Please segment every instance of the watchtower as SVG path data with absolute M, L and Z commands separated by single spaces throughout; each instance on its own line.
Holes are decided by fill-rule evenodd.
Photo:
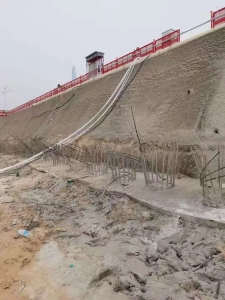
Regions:
M 93 78 L 97 76 L 102 73 L 102 71 L 104 64 L 104 53 L 96 51 L 86 57 L 86 73 L 89 73 L 89 78 Z

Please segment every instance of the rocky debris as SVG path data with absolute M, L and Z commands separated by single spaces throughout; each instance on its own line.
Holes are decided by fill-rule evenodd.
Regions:
M 119 279 L 118 278 L 115 282 L 113 287 L 115 292 L 120 292 L 124 290 L 129 290 L 135 285 L 130 285 L 128 281 L 127 284 L 123 284 L 123 282 Z
M 14 219 L 12 223 L 11 222 L 11 226 L 13 226 L 17 225 L 18 221 L 17 219 Z
M 140 291 L 139 291 L 134 294 L 134 298 L 132 299 L 137 300 L 147 300 L 145 296 L 145 294 Z
M 152 260 L 153 261 L 157 260 L 159 256 L 159 253 L 157 251 L 158 247 L 158 243 L 157 242 L 153 242 L 147 246 L 146 253 L 146 260 L 148 261 Z
M 156 214 L 155 213 L 148 210 L 149 211 L 144 211 L 142 214 L 142 219 L 141 217 L 142 221 L 153 220 L 155 218 Z
M 96 238 L 99 234 L 99 233 L 101 230 L 101 229 L 98 225 L 86 226 L 86 225 L 83 227 L 81 227 L 81 230 L 83 230 L 83 234 L 85 234 L 92 237 L 92 238 Z
M 145 299 L 152 299 L 163 300 L 171 298 L 172 299 L 187 300 L 188 298 L 188 296 L 186 292 L 176 284 L 175 283 L 171 284 L 173 285 L 162 282 L 161 282 L 157 280 L 148 279 L 146 287 Z
M 158 226 L 154 225 L 150 222 L 147 222 L 143 224 L 143 229 L 151 231 L 159 232 L 160 230 L 160 228 Z
M 100 246 L 104 246 L 106 245 L 106 241 L 102 240 L 104 239 L 99 238 L 95 238 L 85 243 L 92 247 Z
M 118 225 L 114 227 L 113 226 L 112 233 L 113 234 L 117 235 L 118 234 L 124 230 L 125 230 L 125 227 L 121 224 L 119 225 Z
M 167 241 L 168 240 L 160 240 L 159 242 L 158 240 L 157 246 L 157 250 L 159 253 L 163 253 L 167 251 L 169 249 L 169 245 Z
M 177 300 L 184 300 L 199 297 L 203 299 L 214 299 L 219 280 L 221 280 L 219 296 L 225 299 L 225 272 L 223 252 L 219 245 L 224 245 L 225 241 L 224 231 L 186 223 L 178 223 L 173 218 L 163 216 L 124 198 L 107 196 L 99 198 L 97 194 L 87 187 L 82 186 L 76 183 L 70 184 L 55 178 L 38 183 L 44 188 L 24 191 L 18 196 L 34 212 L 37 219 L 33 217 L 26 221 L 29 226 L 39 226 L 38 222 L 43 222 L 47 226 L 54 228 L 66 228 L 67 232 L 60 232 L 53 236 L 62 238 L 56 241 L 66 246 L 71 242 L 70 256 L 75 258 L 77 252 L 74 250 L 79 248 L 81 253 L 87 251 L 92 260 L 97 257 L 102 261 L 103 269 L 91 280 L 90 287 L 95 289 L 108 280 L 116 293 L 121 293 L 136 300 Z M 170 228 L 174 228 L 175 221 L 177 227 L 171 233 Z M 169 229 L 164 231 L 168 224 Z
M 31 230 L 35 228 L 40 226 L 41 223 L 38 216 L 35 216 L 31 221 L 29 225 L 28 229 Z
M 150 272 L 149 268 L 141 261 L 137 258 L 135 257 L 131 257 L 133 258 L 128 259 L 126 263 L 128 270 L 132 273 L 138 276 L 141 280 L 145 280 L 146 276 L 148 276 Z
M 58 237 L 61 238 L 76 238 L 80 236 L 81 234 L 78 232 L 60 232 L 62 233 L 58 233 Z
M 120 276 L 115 282 L 113 287 L 115 292 L 122 292 L 126 294 L 133 294 L 133 289 L 136 287 L 140 289 L 140 285 L 139 284 L 136 280 L 134 276 L 131 274 L 128 275 Z
M 90 286 L 92 286 L 96 284 L 107 277 L 111 275 L 115 270 L 110 269 L 107 268 L 99 270 L 99 272 L 94 276 L 89 285 Z
M 218 196 L 214 196 L 212 197 L 211 197 L 207 199 L 203 199 L 202 201 L 202 205 L 208 207 L 210 207 L 219 208 L 224 206 L 224 204 L 220 197 Z

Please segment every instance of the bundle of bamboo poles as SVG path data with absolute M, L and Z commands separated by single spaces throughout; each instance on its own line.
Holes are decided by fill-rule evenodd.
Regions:
M 124 152 L 104 149 L 101 145 L 95 146 L 88 148 L 82 148 L 76 144 L 72 145 L 64 145 L 51 147 L 51 145 L 39 138 L 32 138 L 26 141 L 17 137 L 13 132 L 12 137 L 17 141 L 16 145 L 10 145 L 10 148 L 13 153 L 11 154 L 19 154 L 22 156 L 31 156 L 42 151 L 44 152 L 43 159 L 56 165 L 68 165 L 72 171 L 78 171 L 84 168 L 93 175 L 103 175 L 109 171 L 111 172 L 113 181 L 117 181 L 123 184 L 137 179 L 137 172 L 144 174 L 144 182 L 147 187 L 152 186 L 155 188 L 162 188 L 174 187 L 176 177 L 178 153 L 178 144 L 167 144 L 160 146 L 153 143 L 151 149 L 143 149 L 142 144 L 138 151 L 131 150 L 127 150 Z
M 143 152 L 141 153 L 140 157 L 135 156 L 129 153 L 129 154 L 114 152 L 108 152 L 108 156 L 107 163 L 111 171 L 113 180 L 125 183 L 126 182 L 135 180 L 137 176 L 137 172 L 143 172 L 146 186 L 153 186 L 157 188 L 171 187 L 175 186 L 176 173 L 177 169 L 178 145 L 173 146 L 169 144 L 164 149 L 157 146 L 153 146 L 149 153 Z
M 220 199 L 222 199 L 223 193 L 223 182 L 225 175 L 224 157 L 222 148 L 218 146 L 217 149 L 216 154 L 209 159 L 208 160 L 207 155 L 203 148 L 200 147 L 190 146 L 191 151 L 193 156 L 198 170 L 200 182 L 202 189 L 202 193 L 204 198 L 209 198 L 215 196 L 219 196 Z

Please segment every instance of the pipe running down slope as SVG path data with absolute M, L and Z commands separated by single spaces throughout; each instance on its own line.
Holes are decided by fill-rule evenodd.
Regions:
M 92 130 L 102 122 L 107 116 L 110 112 L 114 104 L 115 104 L 126 85 L 131 75 L 136 63 L 139 59 L 140 58 L 136 58 L 130 65 L 127 71 L 110 97 L 104 105 L 96 115 L 84 125 L 66 138 L 59 142 L 54 146 L 60 146 L 67 145 L 78 139 Z M 21 168 L 39 159 L 46 153 L 52 150 L 52 146 L 46 150 L 39 153 L 17 164 L 1 169 L 0 170 L 0 174 L 6 174 Z

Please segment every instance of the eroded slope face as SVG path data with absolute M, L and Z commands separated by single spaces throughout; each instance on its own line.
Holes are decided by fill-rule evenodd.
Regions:
M 225 93 L 223 82 L 225 66 L 225 44 L 223 43 L 225 36 L 225 29 L 223 28 L 166 52 L 146 61 L 135 78 L 126 90 L 110 116 L 92 133 L 98 135 L 117 134 L 125 134 L 129 135 L 132 130 L 132 121 L 130 107 L 132 106 L 135 113 L 137 123 L 142 136 L 146 137 L 146 142 L 150 135 L 162 132 L 181 131 L 197 131 L 199 130 L 212 132 L 215 127 L 221 129 L 220 134 L 223 130 L 225 121 L 223 117 L 224 105 L 223 96 Z
M 137 124 L 140 132 L 147 142 L 152 134 L 169 133 L 173 131 L 182 132 L 181 136 L 190 135 L 194 131 L 202 130 L 211 134 L 216 126 L 223 135 L 225 125 L 223 114 L 225 110 L 223 98 L 224 93 L 225 47 L 224 41 L 225 35 L 225 27 L 208 34 L 145 61 L 142 65 L 138 64 L 134 70 L 129 83 L 115 107 L 105 121 L 93 131 L 91 135 L 111 138 L 120 137 L 124 138 L 131 137 L 133 133 L 130 107 L 133 107 Z M 53 111 L 49 111 L 63 104 L 71 96 L 71 92 L 45 102 L 25 111 L 6 118 L 0 118 L 0 139 L 8 138 L 10 131 L 14 131 L 18 136 L 27 137 L 38 135 L 57 140 L 68 135 L 79 128 L 98 112 L 107 100 L 125 73 L 123 70 L 90 82 L 75 89 L 75 96 L 65 105 L 59 109 Z

